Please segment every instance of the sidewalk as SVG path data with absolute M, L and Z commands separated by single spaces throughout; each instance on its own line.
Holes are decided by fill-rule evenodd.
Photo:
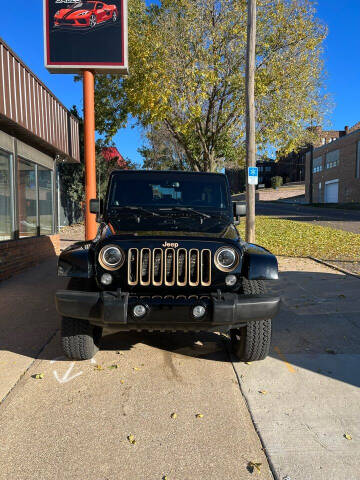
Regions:
M 52 258 L 37 265 L 11 278 L 0 283 L 0 310 L 1 314 L 0 329 L 0 403 L 39 355 L 44 347 L 51 339 L 59 328 L 60 324 L 58 315 L 55 309 L 54 299 L 55 291 L 62 288 L 67 284 L 66 279 L 59 279 L 56 275 L 56 258 Z

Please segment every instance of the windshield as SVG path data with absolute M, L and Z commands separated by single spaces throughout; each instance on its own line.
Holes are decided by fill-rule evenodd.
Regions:
M 112 178 L 108 199 L 108 208 L 126 206 L 137 206 L 157 208 L 187 207 L 198 209 L 211 209 L 222 210 L 229 209 L 229 202 L 227 186 L 225 178 L 219 175 L 169 173 L 163 174 L 148 172 L 141 174 L 135 173 L 115 174 Z

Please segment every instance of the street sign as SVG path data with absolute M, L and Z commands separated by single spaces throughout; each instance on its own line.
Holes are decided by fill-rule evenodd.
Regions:
M 97 73 L 128 74 L 127 4 L 127 0 L 106 0 L 106 2 L 91 0 L 87 1 L 69 0 L 43 0 L 44 12 L 45 66 L 52 73 L 79 73 L 83 70 L 91 70 Z
M 257 185 L 258 183 L 258 167 L 248 167 L 248 184 L 251 185 Z

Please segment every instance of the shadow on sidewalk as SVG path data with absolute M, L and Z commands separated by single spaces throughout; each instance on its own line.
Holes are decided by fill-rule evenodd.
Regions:
M 270 355 L 282 360 L 291 357 L 289 361 L 296 365 L 350 384 L 360 386 L 360 370 L 356 367 L 360 352 L 360 299 L 358 293 L 360 285 L 360 280 L 352 277 L 334 273 L 287 271 L 281 273 L 279 282 L 272 283 L 271 290 L 282 297 L 283 301 L 281 312 L 273 322 L 273 337 Z M 0 349 L 35 358 L 52 360 L 54 351 L 61 353 L 60 346 L 56 345 L 49 351 L 43 347 L 60 327 L 60 319 L 55 309 L 54 296 L 56 289 L 64 288 L 66 281 L 56 277 L 55 261 L 51 260 L 1 284 L 0 315 Z M 191 357 L 199 357 L 213 361 L 227 361 L 223 353 L 227 339 L 223 336 L 211 333 L 131 333 L 104 334 L 101 350 L 112 351 L 127 351 L 139 342 L 162 350 Z

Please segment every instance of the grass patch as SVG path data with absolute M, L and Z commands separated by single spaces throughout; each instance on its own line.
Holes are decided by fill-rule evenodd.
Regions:
M 261 216 L 256 216 L 256 243 L 266 248 L 276 255 L 282 255 L 292 257 L 302 257 L 313 256 L 325 260 L 359 260 L 360 256 L 360 235 L 327 227 L 318 226 L 301 222 Z M 245 238 L 245 219 L 239 226 L 239 231 L 242 237 Z

